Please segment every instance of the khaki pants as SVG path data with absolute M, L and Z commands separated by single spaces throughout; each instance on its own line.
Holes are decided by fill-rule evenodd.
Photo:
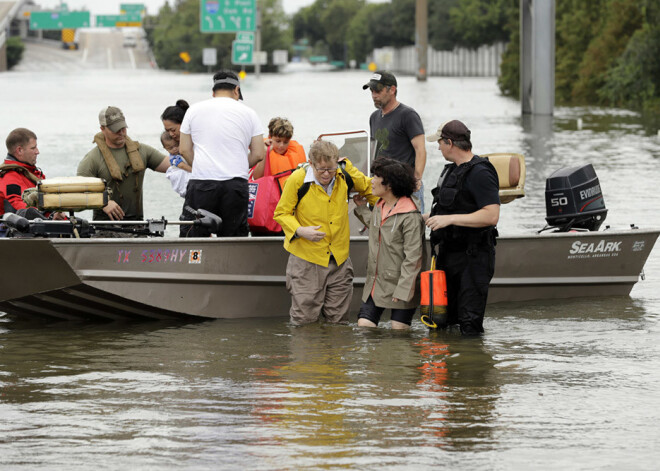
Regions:
M 348 323 L 349 309 L 353 292 L 353 268 L 350 257 L 339 267 L 333 258 L 327 268 L 304 260 L 290 253 L 286 271 L 286 286 L 292 298 L 290 313 L 291 323 L 298 325 L 307 324 L 317 321 L 322 314 L 329 323 Z

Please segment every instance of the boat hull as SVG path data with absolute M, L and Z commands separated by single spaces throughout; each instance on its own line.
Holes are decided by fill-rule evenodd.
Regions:
M 0 310 L 16 316 L 44 316 L 68 319 L 89 318 L 167 318 L 189 316 L 216 318 L 270 317 L 288 315 L 290 298 L 285 286 L 285 272 L 288 254 L 282 249 L 282 238 L 179 239 L 175 238 L 146 238 L 142 239 L 0 239 L 0 256 L 12 274 L 0 283 Z M 495 275 L 491 283 L 489 303 L 592 296 L 628 295 L 636 283 L 660 231 L 629 230 L 623 231 L 588 232 L 506 237 L 498 238 Z M 351 254 L 355 272 L 352 312 L 357 312 L 365 280 L 368 242 L 367 237 L 352 237 Z

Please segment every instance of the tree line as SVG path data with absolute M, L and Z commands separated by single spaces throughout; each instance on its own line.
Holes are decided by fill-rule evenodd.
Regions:
M 577 105 L 590 104 L 660 111 L 660 1 L 650 0 L 556 0 L 556 102 L 561 105 Z M 267 51 L 270 57 L 273 50 L 284 49 L 289 51 L 289 56 L 325 56 L 332 61 L 363 63 L 373 49 L 388 46 L 401 47 L 415 44 L 415 0 L 392 0 L 388 3 L 368 3 L 364 0 L 318 0 L 291 16 L 284 13 L 280 0 L 257 0 L 261 16 L 262 50 Z M 498 84 L 503 95 L 519 97 L 519 0 L 428 0 L 429 43 L 435 50 L 451 50 L 457 47 L 475 48 L 498 41 L 509 42 L 503 58 Z M 159 67 L 167 69 L 184 69 L 200 72 L 206 70 L 201 58 L 203 48 L 212 47 L 218 49 L 218 67 L 230 67 L 232 34 L 206 34 L 199 31 L 199 0 L 174 0 L 173 4 L 166 3 L 157 15 L 145 19 L 145 28 Z M 184 63 L 178 55 L 184 51 L 190 53 L 191 61 Z M 266 66 L 264 70 L 272 70 L 272 66 Z
M 660 2 L 656 0 L 556 0 L 556 56 L 555 85 L 556 103 L 562 105 L 598 105 L 630 108 L 656 114 L 660 111 Z M 520 46 L 518 0 L 511 0 L 508 15 L 507 28 L 510 40 L 503 57 L 498 83 L 502 94 L 519 97 L 519 52 Z
M 300 10 L 292 16 L 286 15 L 279 0 L 257 0 L 261 16 L 262 49 L 270 54 L 273 50 L 282 49 L 289 50 L 289 55 L 305 57 L 323 55 L 332 61 L 363 63 L 374 48 L 389 46 L 400 47 L 415 44 L 415 0 L 394 0 L 390 3 L 367 4 L 365 0 L 317 0 L 311 5 Z M 234 34 L 208 34 L 199 32 L 199 0 L 175 0 L 172 4 L 166 3 L 157 15 L 146 18 L 145 25 L 152 48 L 159 66 L 168 69 L 206 70 L 201 61 L 201 48 L 212 47 L 218 48 L 218 64 L 231 66 L 231 44 Z M 429 44 L 437 50 L 450 50 L 457 46 L 474 48 L 497 41 L 508 41 L 506 0 L 429 0 Z M 178 56 L 183 50 L 191 54 L 191 61 L 186 64 Z

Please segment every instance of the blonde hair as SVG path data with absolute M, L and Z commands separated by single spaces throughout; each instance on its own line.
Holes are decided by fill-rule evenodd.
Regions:
M 268 127 L 269 132 L 269 136 L 274 137 L 279 137 L 289 139 L 291 139 L 293 135 L 293 127 L 291 123 L 288 119 L 279 117 L 275 117 L 270 120 Z
M 337 162 L 339 157 L 339 152 L 336 145 L 329 141 L 318 140 L 312 143 L 309 153 L 309 161 L 314 164 L 317 164 L 321 162 Z

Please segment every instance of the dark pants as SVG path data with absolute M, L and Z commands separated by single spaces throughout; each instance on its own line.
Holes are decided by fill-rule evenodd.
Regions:
M 447 286 L 448 310 L 448 325 L 459 324 L 463 335 L 477 335 L 483 332 L 483 320 L 486 306 L 489 284 L 493 276 L 495 264 L 495 252 L 494 248 L 489 247 L 458 252 L 452 252 L 444 251 L 439 255 L 438 268 L 445 271 Z
M 358 319 L 363 318 L 368 320 L 378 325 L 383 312 L 386 308 L 376 306 L 371 296 L 370 295 L 366 302 L 361 305 L 358 315 Z M 391 309 L 391 320 L 400 322 L 404 324 L 411 325 L 416 308 L 411 308 L 409 309 Z
M 217 235 L 221 237 L 247 236 L 249 232 L 247 218 L 248 196 L 248 185 L 247 180 L 240 178 L 235 178 L 227 181 L 205 180 L 190 180 L 187 187 L 183 213 L 180 220 L 194 220 L 194 216 L 184 208 L 189 207 L 194 210 L 203 209 L 218 215 L 222 220 L 221 227 Z M 180 237 L 207 237 L 211 235 L 208 229 L 196 226 L 181 226 Z

